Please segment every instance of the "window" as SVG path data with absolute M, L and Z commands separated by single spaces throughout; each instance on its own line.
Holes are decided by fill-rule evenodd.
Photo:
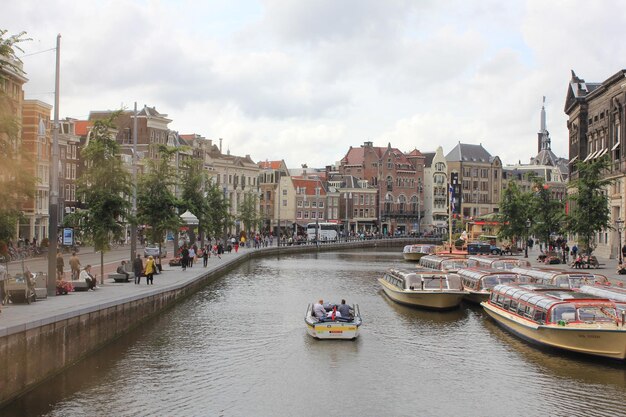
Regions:
M 304 202 L 304 206 L 305 208 L 309 208 L 310 206 L 310 202 L 305 200 Z
M 324 208 L 324 203 L 325 202 L 321 201 L 318 203 L 318 207 L 320 208 Z
M 299 208 L 303 207 L 303 202 L 302 200 L 298 200 L 297 203 L 297 207 Z
M 285 189 L 282 190 L 282 195 L 285 196 L 287 195 L 287 190 Z
M 308 211 L 304 211 L 304 217 L 305 219 L 309 219 L 309 213 Z

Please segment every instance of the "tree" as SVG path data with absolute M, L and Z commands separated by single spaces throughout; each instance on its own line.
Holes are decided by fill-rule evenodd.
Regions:
M 131 192 L 131 185 L 130 176 L 120 157 L 119 146 L 113 137 L 113 131 L 115 127 L 113 120 L 118 116 L 119 112 L 115 112 L 108 118 L 95 121 L 89 137 L 88 146 L 81 152 L 87 168 L 77 180 L 77 192 L 85 204 L 87 210 L 80 213 L 83 233 L 93 241 L 94 249 L 101 252 L 101 284 L 104 278 L 103 264 L 104 252 L 110 250 L 110 242 L 121 238 L 125 230 L 124 222 L 129 216 L 130 203 L 128 197 Z
M 239 220 L 242 222 L 245 229 L 241 229 L 248 232 L 257 227 L 260 221 L 257 209 L 257 197 L 253 192 L 249 192 L 244 194 L 244 198 L 238 209 L 239 213 Z
M 563 231 L 563 227 L 565 218 L 563 203 L 552 198 L 548 185 L 544 183 L 542 179 L 538 177 L 532 177 L 535 192 L 532 195 L 531 204 L 531 214 L 530 219 L 532 222 L 532 229 L 534 234 L 540 238 L 548 248 L 550 240 L 550 236 L 554 234 L 560 235 Z
M 15 236 L 16 225 L 22 214 L 21 209 L 23 203 L 34 196 L 36 178 L 25 167 L 30 163 L 23 150 L 20 135 L 20 128 L 19 121 L 16 115 L 22 109 L 15 109 L 11 98 L 0 88 L 0 162 L 0 213 L 0 253 L 6 253 L 6 243 Z M 22 51 L 17 44 L 29 40 L 24 37 L 25 31 L 16 35 L 6 36 L 7 30 L 0 30 L 0 83 L 10 73 L 22 75 L 23 71 L 19 65 L 20 61 L 16 56 L 16 51 Z
M 182 192 L 180 204 L 180 212 L 188 210 L 194 214 L 199 219 L 199 234 L 202 239 L 204 236 L 204 230 L 206 230 L 208 204 L 204 194 L 207 182 L 207 176 L 203 169 L 203 161 L 199 159 L 186 159 L 182 165 L 182 173 L 181 184 Z
M 576 191 L 570 196 L 571 201 L 570 212 L 567 218 L 567 231 L 577 235 L 583 247 L 590 255 L 595 246 L 594 237 L 597 232 L 611 228 L 608 197 L 605 191 L 606 187 L 611 184 L 612 180 L 603 178 L 603 174 L 609 166 L 609 162 L 607 156 L 587 162 L 579 161 L 574 165 L 579 177 L 570 181 L 569 188 Z
M 519 188 L 516 183 L 511 181 L 504 190 L 500 204 L 500 208 L 498 218 L 502 225 L 499 234 L 499 238 L 505 238 L 517 241 L 524 237 L 528 238 L 528 232 L 526 223 L 530 216 L 530 193 L 522 192 Z
M 206 214 L 206 221 L 205 225 L 207 233 L 211 236 L 217 237 L 226 230 L 231 220 L 228 212 L 229 206 L 218 184 L 210 183 L 206 190 L 206 198 L 208 210 Z
M 150 241 L 159 245 L 159 253 L 161 250 L 161 245 L 167 231 L 178 229 L 181 221 L 176 210 L 180 203 L 171 190 L 176 183 L 176 174 L 170 162 L 177 149 L 169 148 L 164 145 L 158 145 L 157 153 L 159 158 L 147 160 L 147 172 L 140 176 L 138 184 L 137 203 L 137 217 L 139 222 L 151 226 L 148 235 Z

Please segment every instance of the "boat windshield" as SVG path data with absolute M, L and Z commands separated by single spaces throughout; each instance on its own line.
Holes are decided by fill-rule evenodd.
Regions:
M 499 284 L 503 284 L 515 282 L 517 279 L 517 275 L 490 275 L 484 277 L 482 281 L 483 285 L 482 284 L 483 288 L 488 289 L 492 289 L 495 285 Z
M 615 321 L 617 316 L 615 309 L 611 307 L 589 306 L 585 306 L 583 307 L 579 307 L 577 311 L 578 311 L 579 320 L 585 322 L 610 322 Z

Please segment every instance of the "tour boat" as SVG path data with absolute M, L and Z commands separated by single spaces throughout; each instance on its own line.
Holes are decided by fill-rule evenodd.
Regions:
M 468 263 L 467 259 L 458 257 L 443 256 L 437 255 L 427 255 L 422 257 L 419 261 L 419 265 L 422 267 L 444 272 L 455 272 L 460 269 L 468 267 Z
M 379 281 L 385 294 L 393 301 L 410 306 L 432 309 L 451 309 L 459 306 L 463 298 L 468 293 L 462 289 L 460 277 L 456 274 L 435 271 L 415 270 L 405 270 L 392 268 L 387 271 Z
M 621 287 L 617 287 L 595 284 L 597 285 L 584 285 L 580 286 L 579 291 L 615 301 L 621 303 L 626 303 L 626 288 Z
M 545 268 L 546 269 L 517 267 L 510 270 L 512 272 L 530 277 L 531 282 L 539 284 L 554 285 L 562 288 L 577 289 L 582 285 L 598 283 L 603 284 L 607 283 L 608 279 L 604 275 L 581 271 L 569 271 Z
M 318 319 L 314 314 L 313 309 L 314 303 L 308 305 L 305 317 L 305 321 L 307 329 L 307 333 L 311 336 L 318 339 L 345 339 L 352 340 L 357 338 L 359 334 L 359 329 L 362 323 L 358 304 L 354 304 L 350 306 L 351 312 L 351 317 L 341 317 L 336 311 L 337 304 L 328 303 L 323 305 L 327 313 L 327 318 Z
M 486 268 L 508 270 L 518 267 L 526 268 L 531 266 L 530 262 L 524 259 L 503 257 L 497 256 L 468 256 L 468 265 Z
M 425 255 L 432 254 L 435 252 L 436 246 L 434 245 L 416 244 L 411 245 L 406 245 L 403 250 L 403 256 L 405 260 L 412 261 L 419 261 L 421 257 Z
M 537 344 L 579 353 L 622 360 L 626 359 L 626 329 L 617 305 L 614 301 L 578 291 L 549 285 L 533 284 L 501 284 L 493 288 L 489 300 L 481 303 L 487 314 L 500 326 L 525 340 Z
M 502 270 L 497 270 L 481 268 L 467 268 L 456 271 L 461 278 L 462 286 L 468 293 L 465 297 L 466 301 L 478 304 L 488 299 L 493 288 L 499 284 L 529 282 L 529 278 L 523 275 L 517 274 L 510 271 Z

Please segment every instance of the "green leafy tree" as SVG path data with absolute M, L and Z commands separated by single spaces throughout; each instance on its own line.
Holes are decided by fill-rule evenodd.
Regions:
M 498 219 L 502 225 L 499 234 L 500 238 L 508 239 L 517 241 L 523 238 L 527 238 L 528 232 L 526 223 L 530 216 L 530 193 L 521 191 L 515 182 L 511 181 L 504 190 L 500 204 Z
M 231 222 L 230 216 L 228 211 L 229 206 L 219 185 L 212 183 L 207 186 L 205 199 L 206 199 L 208 210 L 206 214 L 206 224 L 205 222 L 206 231 L 210 236 L 215 237 L 219 236 L 224 232 Z
M 203 161 L 199 159 L 187 159 L 182 164 L 182 171 L 181 186 L 182 190 L 180 202 L 180 211 L 183 212 L 187 210 L 191 212 L 198 218 L 199 222 L 198 228 L 200 237 L 203 238 L 208 220 L 207 214 L 208 210 L 208 203 L 204 195 L 205 190 L 208 179 L 203 167 Z
M 250 232 L 257 227 L 261 220 L 257 208 L 257 197 L 253 192 L 249 192 L 244 194 L 244 198 L 242 202 L 238 208 L 239 214 L 238 218 L 243 224 L 244 230 L 247 232 Z M 249 233 L 245 234 L 249 237 Z
M 178 229 L 181 221 L 176 210 L 179 204 L 172 190 L 177 181 L 175 171 L 171 163 L 171 159 L 177 150 L 163 145 L 158 145 L 158 158 L 147 160 L 146 173 L 140 176 L 138 183 L 137 202 L 137 217 L 139 222 L 150 226 L 147 235 L 150 241 L 158 244 L 160 249 L 163 240 L 167 231 Z
M 16 226 L 22 215 L 21 207 L 23 203 L 34 197 L 35 184 L 36 180 L 33 173 L 26 168 L 31 164 L 23 149 L 20 137 L 20 125 L 16 115 L 18 111 L 14 106 L 11 98 L 0 88 L 0 227 L 0 253 L 6 254 L 6 243 L 15 236 Z M 16 56 L 16 51 L 22 51 L 18 44 L 30 39 L 24 38 L 25 31 L 15 35 L 7 36 L 7 30 L 0 30 L 0 83 L 10 73 L 23 75 L 19 60 Z
M 130 176 L 120 157 L 120 148 L 113 136 L 115 125 L 113 121 L 118 114 L 118 111 L 105 119 L 95 121 L 90 136 L 88 146 L 82 150 L 82 156 L 86 164 L 86 169 L 77 181 L 77 191 L 88 210 L 79 212 L 81 219 L 72 219 L 80 222 L 82 232 L 93 242 L 95 251 L 101 251 L 101 275 L 100 282 L 103 283 L 103 270 L 104 252 L 110 250 L 110 242 L 121 238 L 125 230 L 124 224 L 129 215 L 130 203 L 128 197 L 131 192 L 131 185 Z
M 575 166 L 578 174 L 577 178 L 570 181 L 569 188 L 575 191 L 570 196 L 571 203 L 570 212 L 567 218 L 567 231 L 577 235 L 582 246 L 590 255 L 595 247 L 594 237 L 596 233 L 611 227 L 608 196 L 604 191 L 613 181 L 603 176 L 609 165 L 608 158 L 604 157 L 599 159 L 586 162 L 578 161 Z
M 550 240 L 550 236 L 554 234 L 559 235 L 564 231 L 563 226 L 565 221 L 564 204 L 560 201 L 553 199 L 548 186 L 544 181 L 536 176 L 533 180 L 535 192 L 532 194 L 531 205 L 531 210 L 532 232 L 548 247 Z

